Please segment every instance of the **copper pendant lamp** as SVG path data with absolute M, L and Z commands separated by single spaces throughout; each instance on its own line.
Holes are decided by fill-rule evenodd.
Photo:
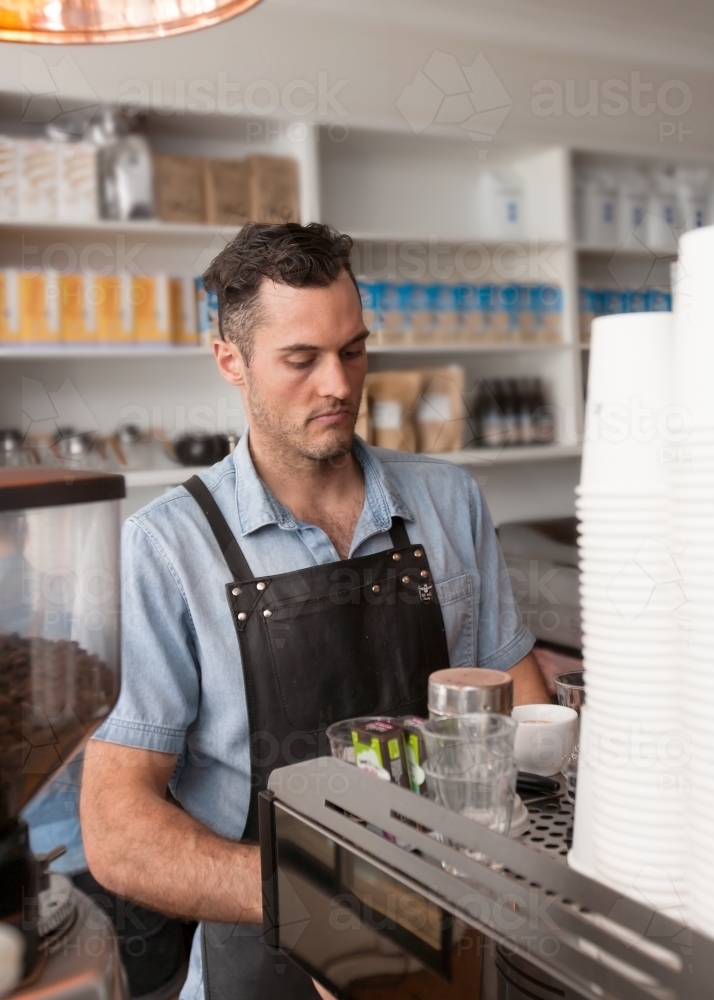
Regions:
M 0 41 L 9 41 L 71 44 L 101 42 L 116 42 L 159 38 L 207 27 L 238 15 L 256 4 L 260 0 L 0 0 Z

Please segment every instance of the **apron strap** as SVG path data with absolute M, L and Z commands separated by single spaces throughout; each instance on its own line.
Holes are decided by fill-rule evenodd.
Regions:
M 254 577 L 239 545 L 229 527 L 210 491 L 199 476 L 194 476 L 182 485 L 196 501 L 206 517 L 227 564 L 235 580 L 248 581 Z
M 183 484 L 185 488 L 198 504 L 206 517 L 227 564 L 235 580 L 246 581 L 252 579 L 253 575 L 240 547 L 210 491 L 201 478 L 195 475 Z M 407 548 L 410 544 L 403 518 L 396 516 L 392 520 L 390 535 L 392 546 L 396 549 Z
M 404 522 L 401 516 L 394 516 L 392 519 L 392 525 L 390 533 L 392 544 L 395 549 L 402 549 L 411 545 Z

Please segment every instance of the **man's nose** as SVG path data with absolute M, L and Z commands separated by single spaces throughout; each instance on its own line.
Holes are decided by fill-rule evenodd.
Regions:
M 342 361 L 339 357 L 332 357 L 328 356 L 320 366 L 318 390 L 321 396 L 345 399 L 349 397 L 351 390 L 351 386 Z

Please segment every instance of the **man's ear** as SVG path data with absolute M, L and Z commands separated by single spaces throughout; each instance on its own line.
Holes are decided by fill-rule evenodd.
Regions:
M 245 363 L 239 348 L 233 343 L 218 339 L 213 342 L 213 350 L 219 372 L 226 381 L 235 386 L 242 387 L 246 385 L 245 370 Z

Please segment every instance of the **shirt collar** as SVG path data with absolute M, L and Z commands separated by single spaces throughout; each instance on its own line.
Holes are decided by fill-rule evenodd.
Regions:
M 288 509 L 272 493 L 260 479 L 251 458 L 248 443 L 249 433 L 246 429 L 235 450 L 233 458 L 236 476 L 236 503 L 241 536 L 244 536 L 268 524 L 276 524 L 285 530 L 297 530 L 299 524 Z M 353 453 L 362 467 L 365 479 L 365 506 L 362 517 L 368 515 L 377 531 L 385 531 L 391 528 L 392 517 L 398 516 L 413 522 L 414 516 L 394 485 L 390 483 L 376 452 L 355 436 L 353 446 Z

